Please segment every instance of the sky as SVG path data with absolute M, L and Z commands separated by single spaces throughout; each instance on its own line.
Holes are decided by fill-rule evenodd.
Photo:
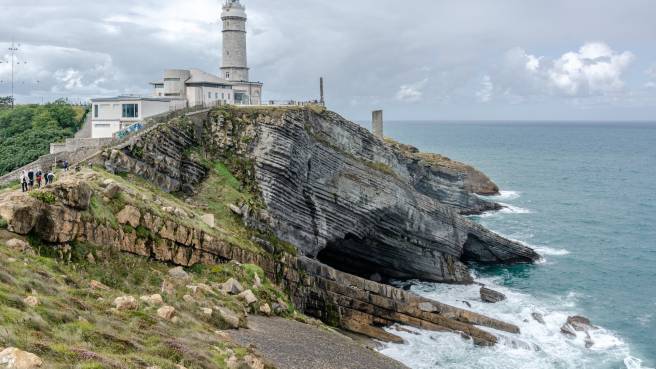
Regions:
M 264 100 L 310 100 L 318 97 L 318 77 L 325 76 L 328 107 L 353 120 L 368 120 L 373 109 L 384 109 L 386 119 L 414 120 L 656 120 L 656 0 L 423 0 L 405 1 L 379 0 L 241 0 L 248 12 L 248 52 L 251 79 L 264 82 Z M 10 94 L 9 48 L 13 39 L 18 45 L 15 85 L 17 103 L 48 101 L 64 96 L 74 101 L 124 94 L 150 95 L 149 82 L 160 79 L 167 68 L 198 68 L 218 75 L 221 59 L 220 0 L 0 0 L 0 96 Z

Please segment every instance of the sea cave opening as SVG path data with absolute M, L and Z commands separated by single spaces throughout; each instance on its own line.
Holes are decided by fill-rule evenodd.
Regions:
M 329 242 L 317 255 L 317 259 L 321 262 L 340 271 L 351 274 L 370 280 L 378 282 L 386 282 L 393 277 L 389 263 L 386 259 L 385 254 L 382 250 L 384 247 L 381 243 L 367 237 L 361 238 L 353 234 L 347 234 L 344 238 Z

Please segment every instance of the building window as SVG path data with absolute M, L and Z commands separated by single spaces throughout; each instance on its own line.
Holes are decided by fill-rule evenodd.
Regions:
M 97 104 L 94 104 L 94 118 L 98 118 L 99 116 L 99 109 Z
M 122 117 L 125 118 L 138 118 L 139 114 L 138 104 L 123 104 L 122 109 Z
M 211 92 L 208 92 L 208 99 L 211 99 Z
M 180 81 L 180 78 L 164 78 L 164 81 Z
M 230 74 L 231 73 L 227 72 L 226 72 L 225 76 L 226 74 L 226 79 L 229 79 L 230 78 Z

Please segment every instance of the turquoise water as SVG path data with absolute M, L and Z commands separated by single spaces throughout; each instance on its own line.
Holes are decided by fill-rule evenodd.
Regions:
M 449 335 L 422 332 L 419 336 L 406 334 L 407 345 L 388 345 L 382 352 L 398 359 L 415 368 L 654 368 L 656 360 L 656 124 L 636 123 L 448 123 L 423 122 L 386 122 L 386 135 L 416 146 L 423 151 L 436 152 L 473 165 L 488 174 L 505 192 L 497 200 L 511 206 L 503 212 L 474 218 L 497 232 L 535 247 L 546 259 L 537 265 L 476 270 L 479 281 L 494 285 L 509 294 L 509 300 L 498 306 L 478 305 L 476 288 L 443 286 L 418 282 L 413 288 L 416 292 L 455 304 L 466 300 L 487 313 L 516 322 L 522 329 L 521 343 L 511 342 L 494 349 L 474 348 Z M 567 315 L 575 313 L 585 315 L 600 328 L 592 337 L 596 344 L 590 349 L 584 347 L 583 338 L 567 339 L 558 332 Z M 544 313 L 547 325 L 543 326 L 529 318 L 532 311 Z

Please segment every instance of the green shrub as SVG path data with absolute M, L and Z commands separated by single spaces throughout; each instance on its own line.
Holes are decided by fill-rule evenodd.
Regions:
M 8 227 L 8 223 L 4 218 L 0 216 L 0 229 L 6 229 Z
M 30 192 L 30 196 L 47 204 L 53 204 L 56 202 L 56 198 L 54 194 L 52 192 L 42 191 L 36 190 L 38 191 L 34 191 Z

